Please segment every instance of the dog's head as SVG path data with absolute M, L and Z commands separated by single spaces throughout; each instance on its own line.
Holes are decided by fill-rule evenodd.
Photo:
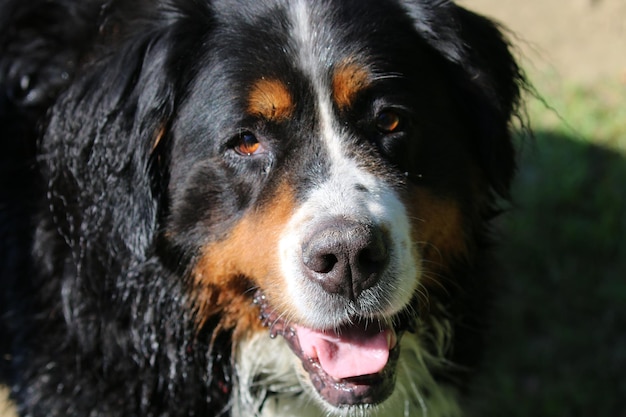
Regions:
M 217 325 L 218 330 L 233 333 L 234 356 L 263 354 L 237 347 L 262 338 L 266 350 L 290 348 L 290 356 L 281 358 L 330 409 L 381 403 L 393 392 L 403 335 L 418 332 L 417 328 L 446 307 L 445 295 L 454 271 L 473 265 L 496 195 L 505 195 L 515 166 L 508 124 L 518 100 L 519 73 L 497 28 L 487 20 L 446 1 L 417 0 L 379 1 L 295 1 L 174 1 L 141 17 L 145 25 L 128 37 L 116 36 L 120 46 L 75 83 L 53 115 L 48 142 L 66 142 L 66 149 L 78 146 L 54 132 L 74 132 L 90 143 L 89 152 L 103 156 L 77 169 L 84 181 L 111 194 L 109 205 L 118 205 L 119 229 L 95 232 L 125 243 L 117 252 L 132 252 L 136 264 L 149 252 L 171 265 L 183 259 L 185 280 L 197 311 L 195 326 Z M 80 188 L 80 180 L 69 180 L 52 169 L 52 177 L 69 187 Z M 99 199 L 92 197 L 77 206 L 97 206 Z M 70 122 L 66 115 L 78 109 Z M 84 207 L 81 216 L 92 216 Z

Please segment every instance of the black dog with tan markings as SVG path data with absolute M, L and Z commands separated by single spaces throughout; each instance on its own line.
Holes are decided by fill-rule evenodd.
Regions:
M 498 212 L 498 200 L 506 197 L 515 166 L 509 123 L 516 116 L 522 76 L 497 25 L 446 0 L 133 0 L 3 0 L 0 4 L 0 114 L 3 148 L 0 210 L 2 374 L 23 416 L 460 416 L 469 373 L 478 364 L 491 286 L 489 223 Z

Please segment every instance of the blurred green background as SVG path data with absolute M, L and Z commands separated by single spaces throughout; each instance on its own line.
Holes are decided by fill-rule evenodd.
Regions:
M 477 416 L 626 416 L 626 99 L 626 85 L 615 82 L 584 87 L 565 86 L 555 95 L 550 91 L 544 98 L 554 107 L 552 111 L 537 101 L 531 102 L 530 111 L 535 139 L 524 139 L 520 170 L 513 192 L 514 206 L 500 221 L 502 230 L 500 257 L 506 273 L 501 279 L 485 373 L 477 380 L 478 400 L 473 414 Z
M 462 4 L 498 18 L 516 33 L 514 41 L 520 48 L 521 61 L 542 100 L 528 95 L 528 111 L 535 138 L 521 140 L 521 164 L 513 192 L 514 205 L 501 220 L 500 258 L 504 267 L 485 369 L 476 382 L 471 416 L 593 416 L 626 417 L 626 0 L 529 0 L 522 2 L 483 0 L 465 0 Z

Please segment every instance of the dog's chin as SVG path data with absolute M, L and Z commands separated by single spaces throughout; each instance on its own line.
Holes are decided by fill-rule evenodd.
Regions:
M 366 320 L 356 320 L 351 323 L 332 330 L 315 330 L 296 324 L 286 322 L 268 303 L 263 293 L 259 291 L 254 298 L 261 311 L 261 319 L 268 328 L 272 338 L 279 336 L 284 338 L 294 354 L 301 360 L 303 369 L 307 372 L 310 384 L 324 401 L 331 406 L 340 408 L 378 404 L 386 400 L 393 392 L 395 385 L 397 363 L 400 352 L 399 342 L 403 332 L 401 325 L 389 325 L 378 321 Z

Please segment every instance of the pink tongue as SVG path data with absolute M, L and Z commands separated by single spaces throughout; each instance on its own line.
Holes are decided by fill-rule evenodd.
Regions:
M 343 329 L 340 334 L 333 331 L 319 331 L 297 326 L 296 331 L 303 353 L 310 358 L 319 360 L 321 366 L 326 373 L 335 379 L 340 379 L 375 374 L 383 370 L 389 358 L 389 349 L 390 329 L 379 330 L 377 326 L 373 326 L 369 329 L 365 329 L 359 326 Z

